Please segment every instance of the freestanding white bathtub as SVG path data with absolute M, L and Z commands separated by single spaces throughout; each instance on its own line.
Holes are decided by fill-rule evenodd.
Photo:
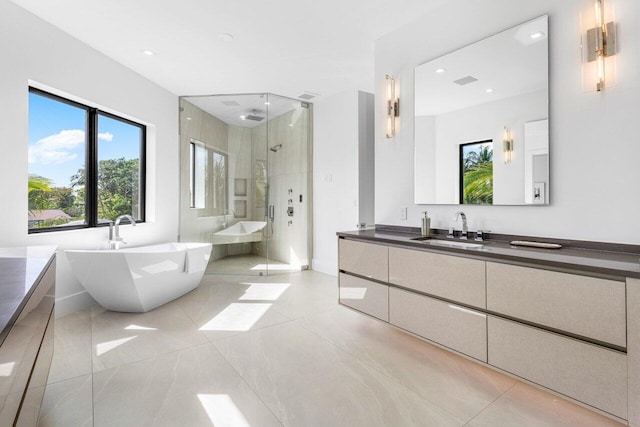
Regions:
M 65 250 L 67 258 L 76 276 L 91 296 L 101 305 L 108 310 L 126 312 L 146 312 L 177 298 L 194 289 L 198 286 L 208 264 L 212 247 L 211 243 L 168 243 L 155 245 L 115 250 Z

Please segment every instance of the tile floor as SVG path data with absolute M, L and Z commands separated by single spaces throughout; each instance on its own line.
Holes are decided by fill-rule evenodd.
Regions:
M 576 405 L 422 341 L 391 326 L 337 305 L 337 278 L 310 271 L 265 277 L 250 277 L 206 275 L 199 288 L 177 300 L 146 314 L 111 313 L 97 306 L 56 320 L 54 357 L 39 422 L 39 426 L 260 426 L 602 426 L 619 424 Z

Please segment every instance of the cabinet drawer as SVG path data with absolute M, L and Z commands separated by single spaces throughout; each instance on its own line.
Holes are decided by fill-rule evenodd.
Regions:
M 499 368 L 627 420 L 627 360 L 625 354 L 532 327 L 494 317 L 488 316 L 488 363 Z
M 339 239 L 339 269 L 366 277 L 386 282 L 388 281 L 388 247 L 381 245 L 365 243 L 346 239 Z
M 385 285 L 363 279 L 345 274 L 340 273 L 339 277 L 340 299 L 340 303 L 385 321 L 389 322 L 388 308 L 389 296 L 388 298 L 389 287 Z
M 389 290 L 389 313 L 390 323 L 406 330 L 477 359 L 486 362 L 487 358 L 487 339 L 486 318 L 485 314 L 454 305 L 446 302 L 392 287 Z
M 616 281 L 489 262 L 487 266 L 487 308 L 492 311 L 520 319 L 626 348 L 626 310 L 625 283 Z
M 444 298 L 481 308 L 486 308 L 485 266 L 485 262 L 477 260 L 392 247 L 389 250 L 389 281 L 394 284 Z

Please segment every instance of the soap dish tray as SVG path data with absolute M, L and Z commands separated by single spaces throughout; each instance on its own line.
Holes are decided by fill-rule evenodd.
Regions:
M 562 248 L 562 245 L 554 243 L 550 243 L 530 241 L 523 241 L 515 240 L 510 242 L 511 245 L 518 246 L 522 246 L 539 248 L 550 249 L 558 249 Z

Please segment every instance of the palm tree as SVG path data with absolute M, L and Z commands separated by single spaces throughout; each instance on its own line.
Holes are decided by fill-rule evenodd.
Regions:
M 478 151 L 470 151 L 463 159 L 463 169 L 462 173 L 463 185 L 463 192 L 462 203 L 467 204 L 492 204 L 493 200 L 493 152 L 491 144 L 481 145 Z

